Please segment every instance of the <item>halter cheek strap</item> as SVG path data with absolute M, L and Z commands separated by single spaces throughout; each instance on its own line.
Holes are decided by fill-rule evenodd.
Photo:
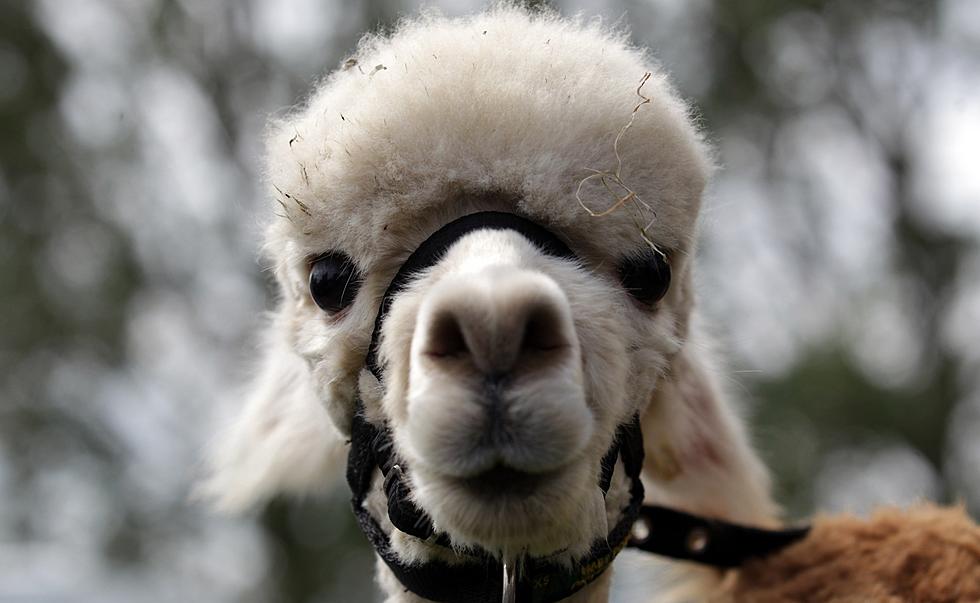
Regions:
M 609 451 L 602 457 L 597 484 L 604 495 L 610 486 L 616 462 L 621 459 L 629 486 L 630 500 L 605 538 L 596 539 L 587 555 L 568 564 L 535 557 L 525 559 L 512 585 L 504 582 L 513 576 L 492 553 L 478 549 L 467 550 L 453 565 L 438 561 L 410 564 L 403 561 L 392 548 L 391 539 L 365 505 L 377 469 L 383 475 L 388 517 L 395 529 L 438 546 L 451 547 L 449 536 L 435 531 L 431 519 L 412 502 L 405 464 L 394 456 L 393 438 L 387 425 L 374 425 L 365 418 L 361 399 L 356 400 L 346 478 L 352 492 L 352 507 L 359 524 L 377 553 L 407 590 L 430 601 L 453 603 L 500 603 L 507 587 L 520 603 L 548 603 L 566 598 L 601 575 L 625 546 L 632 546 L 651 553 L 722 567 L 736 567 L 749 558 L 771 554 L 803 538 L 809 528 L 769 531 L 704 518 L 663 507 L 642 505 L 644 491 L 640 476 L 643 464 L 643 441 L 638 414 L 620 425 Z M 508 229 L 519 233 L 549 255 L 570 260 L 577 259 L 565 243 L 542 226 L 513 214 L 498 212 L 482 212 L 463 217 L 442 227 L 419 246 L 401 267 L 382 297 L 365 366 L 383 385 L 383 373 L 377 362 L 381 328 L 394 298 L 418 272 L 438 262 L 452 244 L 467 233 L 480 229 Z

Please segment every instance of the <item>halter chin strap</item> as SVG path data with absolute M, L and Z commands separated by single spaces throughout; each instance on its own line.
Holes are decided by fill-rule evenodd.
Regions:
M 621 460 L 629 483 L 629 502 L 606 537 L 597 539 L 584 557 L 569 564 L 534 556 L 523 559 L 512 587 L 519 602 L 548 603 L 566 598 L 601 575 L 625 546 L 632 546 L 651 553 L 722 567 L 736 567 L 749 558 L 771 554 L 806 536 L 808 528 L 773 531 L 735 525 L 662 507 L 642 505 L 644 491 L 640 476 L 643 464 L 643 442 L 638 414 L 618 427 L 613 444 L 601 460 L 597 485 L 605 495 L 610 485 L 617 460 Z M 377 469 L 383 474 L 388 517 L 395 529 L 435 545 L 449 548 L 451 544 L 446 534 L 436 532 L 429 517 L 412 502 L 404 463 L 395 458 L 392 437 L 387 425 L 374 425 L 365 418 L 362 401 L 358 398 L 352 424 L 347 479 L 352 492 L 352 506 L 359 525 L 382 560 L 406 589 L 425 599 L 438 602 L 499 603 L 505 595 L 505 568 L 494 554 L 478 549 L 467 550 L 452 564 L 434 560 L 421 563 L 405 563 L 393 549 L 390 538 L 364 504 Z M 574 261 L 576 257 L 564 242 L 542 226 L 513 214 L 498 212 L 483 212 L 465 216 L 442 227 L 419 246 L 401 267 L 382 297 L 365 366 L 383 385 L 383 375 L 378 363 L 378 348 L 382 325 L 394 298 L 418 272 L 437 263 L 452 244 L 467 233 L 480 229 L 508 229 L 518 232 L 549 255 Z M 512 577 L 515 568 L 507 568 Z

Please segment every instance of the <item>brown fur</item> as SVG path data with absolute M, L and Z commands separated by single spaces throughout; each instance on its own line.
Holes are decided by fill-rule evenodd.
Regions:
M 930 505 L 923 505 L 906 511 L 890 508 L 878 510 L 869 520 L 846 516 L 819 517 L 815 520 L 813 530 L 805 540 L 770 558 L 750 563 L 732 577 L 727 596 L 719 600 L 734 603 L 782 603 L 795 602 L 818 603 L 927 603 L 980 602 L 980 527 L 969 518 L 962 508 L 943 508 Z

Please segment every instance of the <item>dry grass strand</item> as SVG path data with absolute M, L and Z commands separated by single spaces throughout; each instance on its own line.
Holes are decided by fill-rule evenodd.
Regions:
M 613 171 L 585 168 L 591 174 L 580 180 L 575 193 L 576 199 L 582 208 L 592 217 L 597 218 L 607 216 L 627 206 L 633 211 L 631 217 L 641 237 L 655 252 L 661 254 L 666 260 L 666 256 L 649 237 L 649 230 L 657 219 L 655 210 L 641 198 L 639 194 L 623 181 L 622 176 L 623 161 L 619 148 L 623 138 L 633 125 L 641 107 L 653 101 L 644 95 L 642 89 L 651 76 L 652 72 L 646 72 L 641 79 L 635 93 L 640 99 L 633 107 L 628 121 L 620 130 L 614 140 L 613 151 L 617 165 Z M 581 197 L 583 185 L 596 179 L 614 201 L 604 210 L 594 210 L 585 203 Z

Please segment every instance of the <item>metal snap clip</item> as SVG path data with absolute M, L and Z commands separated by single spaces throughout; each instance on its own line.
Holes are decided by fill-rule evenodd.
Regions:
M 701 554 L 707 549 L 709 542 L 709 535 L 707 529 L 700 527 L 696 527 L 689 532 L 686 541 L 686 546 L 689 552 L 695 554 Z
M 651 532 L 651 526 L 649 520 L 644 517 L 640 517 L 632 524 L 631 531 L 631 537 L 636 544 L 644 544 L 649 539 Z

